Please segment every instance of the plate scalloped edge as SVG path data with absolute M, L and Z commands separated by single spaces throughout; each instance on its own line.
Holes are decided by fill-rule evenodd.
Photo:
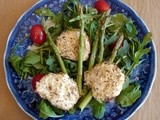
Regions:
M 3 60 L 3 65 L 5 73 L 6 81 L 8 87 L 13 97 L 18 105 L 25 113 L 31 117 L 31 118 L 36 119 L 32 114 L 25 110 L 24 109 L 20 103 L 19 102 L 15 95 L 13 93 L 10 87 L 7 79 L 8 79 L 6 66 L 6 62 L 8 62 L 8 60 L 6 58 L 7 54 L 7 50 L 9 42 L 10 36 L 11 38 L 12 33 L 19 22 L 24 16 L 26 14 L 37 5 L 42 2 L 44 1 L 42 0 L 40 0 L 36 3 L 25 12 L 24 12 L 18 20 L 15 25 L 12 29 L 8 37 L 5 49 Z M 150 93 L 154 83 L 156 77 L 157 69 L 157 54 L 155 45 L 153 39 L 152 42 L 153 48 L 155 52 L 155 64 L 154 69 L 155 67 L 154 73 L 151 84 L 147 93 L 147 94 L 143 100 L 138 107 L 136 107 L 134 111 L 130 114 L 129 115 L 127 114 L 126 116 L 122 116 L 126 119 L 129 119 L 140 107 L 144 104 L 148 97 Z M 126 6 L 127 7 L 132 11 L 135 16 L 140 17 L 139 16 L 136 11 L 131 8 L 131 7 L 124 3 L 120 0 L 116 0 L 118 1 L 122 4 Z M 145 26 L 148 32 L 149 30 L 149 29 L 144 21 L 140 18 L 139 17 L 140 22 L 141 22 L 144 24 L 144 28 Z

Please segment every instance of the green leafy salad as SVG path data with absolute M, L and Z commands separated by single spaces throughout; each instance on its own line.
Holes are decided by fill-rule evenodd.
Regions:
M 141 95 L 141 85 L 137 82 L 131 82 L 130 76 L 134 68 L 142 62 L 142 57 L 150 51 L 150 48 L 145 46 L 151 41 L 151 33 L 147 33 L 140 41 L 137 36 L 138 32 L 136 27 L 131 19 L 129 19 L 121 13 L 111 14 L 111 10 L 109 4 L 102 0 L 97 0 L 94 7 L 88 6 L 84 6 L 77 0 L 69 0 L 64 5 L 62 12 L 54 14 L 48 7 L 46 7 L 35 10 L 35 14 L 41 18 L 41 23 L 39 24 L 33 25 L 28 36 L 33 44 L 29 46 L 26 55 L 23 57 L 16 55 L 15 52 L 19 44 L 27 39 L 23 37 L 21 41 L 14 46 L 12 53 L 9 58 L 9 61 L 20 78 L 27 80 L 29 76 L 33 77 L 32 84 L 33 90 L 43 99 L 37 104 L 37 108 L 39 111 L 39 117 L 46 119 L 49 117 L 62 117 L 66 111 L 67 112 L 72 115 L 78 109 L 82 112 L 87 107 L 91 108 L 95 118 L 99 119 L 103 118 L 105 111 L 105 103 L 112 99 L 121 107 L 127 107 L 132 105 Z M 62 79 L 67 81 L 69 82 L 62 82 Z

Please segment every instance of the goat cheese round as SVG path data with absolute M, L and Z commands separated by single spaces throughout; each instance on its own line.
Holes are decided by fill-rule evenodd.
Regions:
M 100 64 L 98 64 L 93 68 L 88 71 L 87 70 L 84 74 L 85 84 L 90 87 L 94 98 L 98 100 L 99 101 L 105 101 L 109 99 L 113 98 L 119 95 L 122 89 L 123 84 L 125 80 L 125 76 L 119 68 L 115 65 L 108 62 L 104 62 Z
M 69 30 L 62 32 L 60 36 L 56 39 L 56 43 L 60 53 L 62 57 L 76 61 L 78 60 L 79 43 L 80 31 L 79 29 L 78 29 L 72 29 L 74 30 Z M 89 38 L 84 31 L 84 45 L 83 60 L 84 61 L 88 59 L 90 51 L 90 43 Z
M 70 110 L 77 102 L 80 96 L 79 97 L 78 87 L 75 81 L 72 79 L 66 74 L 60 73 L 56 74 L 52 73 L 48 73 L 50 74 L 45 75 L 40 81 L 36 83 L 36 91 L 40 96 L 41 98 L 46 99 L 54 106 L 61 109 L 66 110 Z

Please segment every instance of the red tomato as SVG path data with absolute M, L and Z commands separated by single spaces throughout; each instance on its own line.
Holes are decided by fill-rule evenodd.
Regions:
M 43 27 L 39 24 L 35 24 L 37 25 L 33 25 L 30 31 L 30 37 L 32 41 L 35 45 L 42 45 L 46 40 L 46 34 L 43 29 Z
M 38 74 L 34 76 L 32 80 L 32 87 L 35 91 L 36 89 L 36 82 L 39 82 L 44 75 L 42 74 Z
M 114 51 L 113 50 L 116 45 L 117 41 L 115 41 L 115 42 L 111 44 L 108 46 L 110 51 Z M 120 48 L 123 47 L 123 41 L 120 46 Z
M 95 2 L 95 7 L 99 13 L 106 11 L 110 9 L 110 5 L 106 2 L 103 0 L 99 0 Z

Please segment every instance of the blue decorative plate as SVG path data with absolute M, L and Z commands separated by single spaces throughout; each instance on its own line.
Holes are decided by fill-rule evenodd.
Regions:
M 60 12 L 63 5 L 66 0 L 41 0 L 32 7 L 22 15 L 11 32 L 8 38 L 8 39 L 4 56 L 4 65 L 6 77 L 7 84 L 18 105 L 22 108 L 21 109 L 34 119 L 40 119 L 38 116 L 38 111 L 36 108 L 36 104 L 39 100 L 39 98 L 34 92 L 32 89 L 31 84 L 31 79 L 25 80 L 20 80 L 20 79 L 10 65 L 8 61 L 8 58 L 14 45 L 22 38 L 26 36 L 30 29 L 32 25 L 40 22 L 40 18 L 34 14 L 35 10 L 41 7 L 48 7 L 54 11 L 55 12 Z M 106 111 L 103 120 L 109 120 L 118 119 L 120 120 L 127 119 L 137 111 L 137 110 L 144 102 L 148 96 L 150 92 L 155 78 L 156 68 L 156 54 L 155 47 L 153 42 L 152 42 L 147 46 L 152 48 L 149 54 L 143 57 L 145 58 L 142 59 L 145 59 L 136 69 L 131 76 L 132 81 L 133 80 L 138 80 L 138 81 L 141 85 L 142 95 L 132 106 L 124 108 L 119 107 L 119 106 L 112 101 L 108 102 L 106 105 Z M 145 24 L 144 23 L 134 11 L 129 7 L 120 1 L 118 0 L 108 0 L 109 4 L 111 5 L 112 11 L 113 13 L 117 13 L 117 12 L 125 14 L 127 17 L 131 18 L 138 29 L 138 37 L 141 38 L 149 31 Z M 95 119 L 92 115 L 91 109 L 87 108 L 84 112 L 80 114 L 80 111 L 76 111 L 75 115 L 71 115 L 67 114 L 63 117 L 60 119 L 67 120 L 76 120 L 80 119 L 88 120 Z M 26 53 L 26 49 L 30 43 L 30 40 L 26 40 L 22 42 L 21 42 L 18 47 L 16 51 L 16 54 L 22 56 Z M 96 1 L 92 0 L 81 0 L 81 2 L 87 4 L 92 5 Z M 49 118 L 49 120 L 53 120 L 53 118 Z

